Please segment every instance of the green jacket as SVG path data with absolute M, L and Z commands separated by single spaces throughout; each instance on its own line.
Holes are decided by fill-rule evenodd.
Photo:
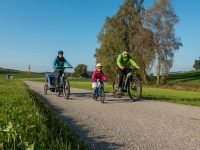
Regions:
M 134 67 L 138 69 L 139 67 L 134 60 L 130 55 L 126 56 L 123 55 L 123 53 L 119 55 L 117 59 L 117 64 L 119 68 L 126 67 L 128 67 L 130 64 Z

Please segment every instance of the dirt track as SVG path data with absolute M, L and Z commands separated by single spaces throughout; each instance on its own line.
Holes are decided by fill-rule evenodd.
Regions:
M 62 117 L 66 123 L 80 135 L 88 144 L 92 146 L 92 149 L 124 149 L 159 150 L 200 150 L 200 107 L 195 107 L 155 101 L 150 101 L 144 100 L 137 102 L 131 102 L 124 99 L 114 99 L 111 95 L 107 95 L 105 104 L 102 104 L 93 100 L 90 91 L 72 88 L 72 94 L 69 100 L 66 100 L 62 97 L 56 97 L 54 93 L 49 93 L 46 97 L 43 93 L 43 83 L 25 81 L 26 84 L 37 93 L 45 98 L 45 101 Z

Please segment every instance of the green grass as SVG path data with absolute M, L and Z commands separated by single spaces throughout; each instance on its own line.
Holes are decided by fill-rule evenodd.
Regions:
M 155 100 L 166 101 L 170 102 L 183 104 L 200 106 L 200 92 L 183 91 L 177 90 L 167 89 L 161 88 L 143 87 L 143 92 L 142 97 L 145 99 Z M 91 82 L 81 81 L 78 82 L 70 81 L 71 86 L 73 87 L 86 89 L 91 90 Z M 105 86 L 105 91 L 110 92 L 112 92 L 112 87 L 111 85 L 106 83 Z
M 200 90 L 199 88 L 195 88 L 193 92 L 192 89 L 193 87 L 188 86 L 183 88 L 181 84 L 180 86 L 174 85 L 176 86 L 171 85 L 173 86 L 169 86 L 157 87 L 149 86 L 143 87 L 143 98 L 146 99 L 151 99 L 156 100 L 165 101 L 183 104 L 191 105 L 195 105 L 200 106 L 200 92 L 195 92 Z M 186 81 L 186 78 L 190 79 L 190 82 L 192 82 L 192 78 L 194 80 L 200 80 L 196 78 L 200 75 L 200 72 L 196 71 L 190 71 L 192 72 L 181 73 L 171 74 L 168 78 L 169 81 L 175 83 L 180 83 L 180 80 L 185 81 Z M 91 90 L 91 80 L 89 79 L 81 79 L 69 78 L 71 86 L 72 87 L 80 88 L 85 89 Z M 112 92 L 112 88 L 110 84 L 106 83 L 105 84 L 105 90 L 108 92 Z M 44 82 L 44 78 L 30 78 L 29 80 Z M 189 82 L 188 80 L 187 83 Z
M 50 149 L 86 149 L 86 147 L 79 137 L 72 132 L 64 123 L 57 114 L 52 111 L 47 104 L 46 104 L 38 97 L 31 91 L 27 89 L 21 81 L 17 80 L 5 80 L 2 75 L 0 78 L 0 149 L 39 149 L 43 150 Z

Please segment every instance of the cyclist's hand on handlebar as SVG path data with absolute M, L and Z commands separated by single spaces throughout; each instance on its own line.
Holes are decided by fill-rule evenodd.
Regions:
M 119 68 L 122 70 L 123 70 L 126 68 L 124 67 Z

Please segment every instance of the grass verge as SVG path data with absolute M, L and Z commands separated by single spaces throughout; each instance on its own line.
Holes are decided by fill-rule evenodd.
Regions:
M 200 106 L 200 92 L 184 91 L 168 89 L 161 88 L 143 87 L 143 92 L 142 97 L 145 99 L 153 100 L 166 101 L 176 103 L 189 105 Z M 91 82 L 87 82 L 83 81 L 84 82 L 78 81 L 80 82 L 76 82 L 70 81 L 71 87 L 73 87 L 85 89 L 91 90 Z M 105 91 L 110 92 L 112 92 L 112 86 L 109 84 L 105 84 Z
M 71 150 L 78 149 L 87 149 L 86 145 L 83 142 L 68 126 L 64 124 L 64 123 L 57 114 L 52 111 L 47 104 L 46 104 L 38 97 L 31 91 L 26 88 L 23 83 L 18 80 L 13 80 L 9 81 L 0 79 L 0 149 L 41 149 L 39 150 L 54 149 Z
M 190 91 L 179 89 L 171 89 L 168 87 L 156 87 L 144 86 L 143 89 L 143 93 L 142 95 L 144 99 L 155 100 L 171 102 L 176 103 L 189 105 L 200 106 L 200 92 L 194 91 Z M 71 87 L 80 88 L 84 89 L 91 90 L 91 82 L 90 80 L 78 79 L 69 79 Z M 105 84 L 105 91 L 108 92 L 112 92 L 112 87 L 110 84 L 106 83 Z M 42 82 L 44 80 L 32 80 L 34 81 L 38 81 Z

